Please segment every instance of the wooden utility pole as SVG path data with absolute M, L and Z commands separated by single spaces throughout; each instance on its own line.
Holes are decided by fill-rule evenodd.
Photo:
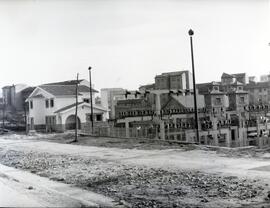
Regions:
M 76 97 L 75 112 L 75 138 L 74 142 L 77 142 L 78 140 L 78 121 L 77 117 L 78 109 L 78 84 L 79 74 L 77 73 L 76 89 Z
M 25 131 L 26 135 L 28 131 L 27 124 L 28 126 L 27 121 L 27 112 L 26 108 L 27 106 L 25 100 L 23 105 L 24 109 L 24 117 L 25 127 Z

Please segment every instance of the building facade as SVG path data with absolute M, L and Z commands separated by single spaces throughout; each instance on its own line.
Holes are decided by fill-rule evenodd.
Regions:
M 91 106 L 89 102 L 90 90 L 86 85 L 78 85 L 78 103 L 77 118 L 75 119 L 76 97 L 76 86 L 71 84 L 69 85 L 49 84 L 47 85 L 43 85 L 36 87 L 34 91 L 30 94 L 26 101 L 29 103 L 29 110 L 27 122 L 29 130 L 52 131 L 57 131 L 61 132 L 66 130 L 70 130 L 75 128 L 76 119 L 77 119 L 78 123 L 78 128 L 83 129 L 87 124 L 85 123 L 90 122 L 90 118 Z M 105 120 L 106 109 L 101 106 L 93 105 L 93 112 L 94 122 L 101 122 Z M 92 89 L 93 99 L 97 90 Z
M 155 88 L 156 90 L 173 89 L 191 89 L 193 88 L 192 75 L 189 71 L 176 71 L 178 72 L 174 72 L 162 73 L 161 75 L 157 75 L 155 78 Z

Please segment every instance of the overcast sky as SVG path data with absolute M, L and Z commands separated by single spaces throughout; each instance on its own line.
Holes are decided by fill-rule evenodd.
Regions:
M 88 79 L 88 65 L 93 67 L 92 75 L 94 84 L 97 89 L 111 87 L 121 87 L 131 89 L 136 89 L 141 85 L 153 82 L 155 75 L 165 72 L 181 70 L 191 70 L 190 49 L 188 31 L 191 27 L 195 31 L 194 42 L 196 82 L 219 81 L 222 72 L 233 73 L 247 72 L 249 76 L 253 75 L 257 76 L 270 73 L 270 24 L 270 8 L 268 0 L 88 0 L 43 0 L 27 1 L 21 0 L 15 1 L 0 1 L 0 86 L 22 83 L 33 85 L 38 85 L 43 83 L 74 79 L 78 71 L 80 78 Z

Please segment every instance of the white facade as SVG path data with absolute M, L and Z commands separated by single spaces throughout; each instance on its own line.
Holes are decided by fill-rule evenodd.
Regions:
M 56 96 L 48 92 L 40 87 L 37 87 L 27 99 L 26 101 L 29 102 L 29 106 L 28 123 L 32 129 L 36 126 L 48 126 L 48 122 L 50 122 L 50 125 L 65 125 L 68 117 L 75 114 L 75 109 L 76 95 L 58 95 Z M 77 115 L 80 123 L 86 123 L 86 115 L 91 113 L 91 105 L 85 102 L 86 98 L 89 101 L 90 92 L 79 92 L 78 99 L 78 113 Z M 106 109 L 100 106 L 96 106 L 93 102 L 93 115 L 97 118 L 101 118 L 100 122 L 101 121 L 105 121 L 105 117 Z M 95 94 L 93 91 L 93 100 L 94 102 L 94 98 Z

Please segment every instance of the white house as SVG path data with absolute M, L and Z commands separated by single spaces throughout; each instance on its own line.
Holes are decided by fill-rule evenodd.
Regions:
M 28 127 L 29 125 L 30 130 L 63 131 L 75 128 L 76 89 L 76 87 L 72 81 L 63 82 L 40 85 L 30 94 L 26 101 L 29 102 Z M 90 121 L 91 106 L 89 102 L 90 94 L 90 89 L 83 81 L 78 87 L 78 111 L 77 116 L 79 129 L 85 128 L 86 123 Z M 94 99 L 96 90 L 92 89 L 93 103 L 93 117 L 95 122 L 105 121 L 105 116 L 104 116 L 107 112 L 107 110 L 101 106 L 94 105 Z

